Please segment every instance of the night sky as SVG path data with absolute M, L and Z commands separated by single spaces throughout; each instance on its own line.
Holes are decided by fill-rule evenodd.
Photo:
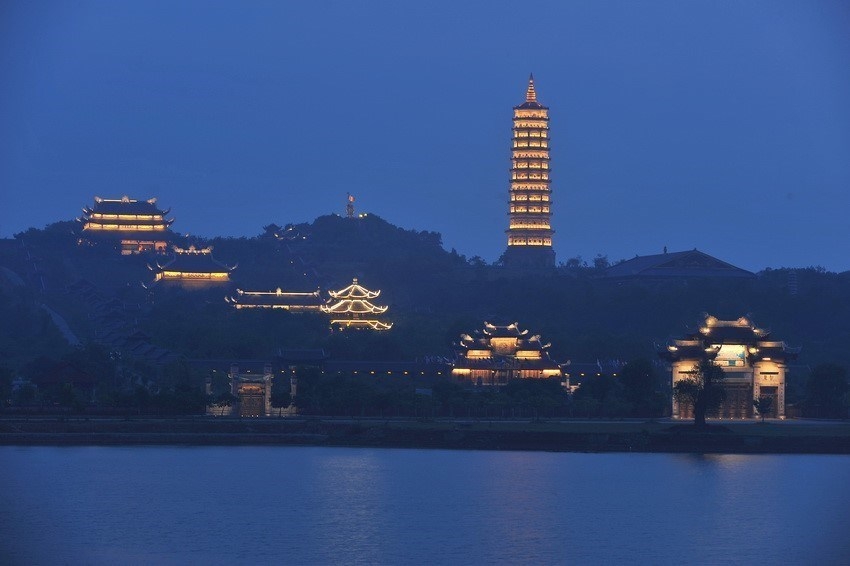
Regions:
M 823 266 L 834 271 L 850 270 L 850 3 L 839 1 L 766 1 L 400 2 L 28 2 L 8 0 L 0 3 L 0 236 L 8 237 L 27 228 L 76 217 L 94 196 L 150 198 L 172 209 L 175 231 L 201 235 L 256 236 L 264 224 L 312 221 L 318 215 L 344 212 L 346 192 L 356 195 L 358 211 L 376 213 L 400 227 L 441 231 L 446 248 L 494 261 L 505 248 L 512 107 L 523 101 L 528 73 L 534 72 L 539 100 L 550 107 L 551 122 L 555 247 L 559 261 L 603 253 L 613 260 L 695 247 L 744 268 Z

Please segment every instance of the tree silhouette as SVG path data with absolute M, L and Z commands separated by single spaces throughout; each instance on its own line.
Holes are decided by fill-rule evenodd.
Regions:
M 674 395 L 679 404 L 686 403 L 693 405 L 694 415 L 694 425 L 698 427 L 706 427 L 706 414 L 718 409 L 725 399 L 725 391 L 722 385 L 724 374 L 721 368 L 709 360 L 704 360 L 694 367 L 691 377 L 678 381 L 674 387 Z
M 756 410 L 759 414 L 763 423 L 765 418 L 771 410 L 773 403 L 773 397 L 767 396 L 761 396 L 757 399 L 753 400 L 753 404 Z

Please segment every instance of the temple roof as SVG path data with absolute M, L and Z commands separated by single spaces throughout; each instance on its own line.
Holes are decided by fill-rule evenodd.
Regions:
M 341 299 L 374 299 L 380 295 L 381 291 L 372 291 L 360 285 L 355 277 L 350 285 L 338 291 L 327 291 L 332 298 Z
M 94 242 L 106 242 L 119 240 L 138 241 L 169 241 L 174 235 L 170 230 L 161 230 L 157 231 L 151 230 L 88 230 L 84 229 L 84 237 L 88 240 Z
M 546 350 L 552 345 L 548 343 L 543 343 L 540 335 L 528 336 L 528 330 L 520 330 L 518 323 L 514 322 L 509 324 L 496 324 L 485 322 L 483 331 L 475 331 L 472 335 L 464 333 L 460 335 L 460 341 L 455 345 L 460 347 L 459 354 L 464 360 L 467 355 L 466 350 L 481 350 L 488 351 L 487 357 L 480 358 L 485 365 L 499 363 L 506 359 L 511 360 L 517 359 L 525 363 L 539 362 L 552 363 Z M 510 347 L 510 353 L 504 353 L 500 346 L 492 344 L 492 339 L 510 338 L 516 341 Z M 525 359 L 517 358 L 519 352 L 539 352 L 539 358 Z
M 484 326 L 483 333 L 490 337 L 517 337 L 526 335 L 529 330 L 520 330 L 517 322 L 513 322 L 509 324 L 495 324 L 485 321 Z
M 655 278 L 678 277 L 711 277 L 754 278 L 755 274 L 725 262 L 698 250 L 693 250 L 636 257 L 608 268 L 604 275 L 609 278 Z
M 358 315 L 365 314 L 380 314 L 385 312 L 389 308 L 386 306 L 377 306 L 366 300 L 341 300 L 331 305 L 321 305 L 322 312 L 333 314 L 354 314 Z
M 736 320 L 720 320 L 712 316 L 707 316 L 705 321 L 699 328 L 698 333 L 703 336 L 705 341 L 709 341 L 713 344 L 753 344 L 769 337 L 769 331 L 757 328 L 745 317 L 742 317 Z
M 314 307 L 318 309 L 323 303 L 319 290 L 312 292 L 286 292 L 279 288 L 274 291 L 267 292 L 249 291 L 244 291 L 237 288 L 237 294 L 226 299 L 228 302 L 245 305 L 273 305 L 301 307 Z
M 172 260 L 164 264 L 157 263 L 157 267 L 162 271 L 170 271 L 188 273 L 227 273 L 235 269 L 236 266 L 230 267 L 214 259 L 212 255 L 212 247 L 200 249 L 191 246 L 187 249 L 183 249 L 175 246 L 173 249 L 176 255 Z
M 352 327 L 368 327 L 374 330 L 388 330 L 392 327 L 392 323 L 387 323 L 373 319 L 349 318 L 343 319 L 331 319 L 331 325 L 335 324 L 343 328 Z
M 462 357 L 457 360 L 453 365 L 457 368 L 472 369 L 528 369 L 532 370 L 537 369 L 546 369 L 561 370 L 561 365 L 551 359 L 547 356 L 537 359 L 525 359 L 503 356 L 498 357 L 473 359 Z
M 787 360 L 796 359 L 801 349 L 789 347 L 783 341 L 770 341 L 770 331 L 758 328 L 745 316 L 734 320 L 720 320 L 713 316 L 708 315 L 697 331 L 679 339 L 672 340 L 658 351 L 659 356 L 670 361 L 685 359 L 715 359 L 722 345 L 745 346 L 747 357 L 752 361 L 763 359 Z
M 104 199 L 100 197 L 95 197 L 94 207 L 83 209 L 88 214 L 94 213 L 107 214 L 129 214 L 162 215 L 167 214 L 169 210 L 164 211 L 158 208 L 156 204 L 156 198 L 152 198 L 147 200 L 136 200 L 125 196 L 120 199 Z

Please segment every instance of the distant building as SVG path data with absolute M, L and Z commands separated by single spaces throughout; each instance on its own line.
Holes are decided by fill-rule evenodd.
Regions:
M 371 301 L 379 296 L 382 291 L 372 291 L 360 285 L 357 278 L 354 278 L 352 284 L 338 291 L 329 291 L 330 299 L 327 304 L 321 306 L 321 311 L 331 316 L 331 325 L 341 330 L 348 328 L 356 328 L 377 330 L 381 331 L 390 329 L 393 325 L 378 319 L 378 315 L 383 315 L 389 307 L 375 305 Z
M 237 294 L 224 299 L 236 309 L 281 309 L 296 313 L 305 312 L 314 312 L 319 313 L 324 302 L 320 295 L 319 289 L 313 292 L 286 292 L 279 288 L 274 291 L 268 292 L 237 290 Z
M 481 386 L 502 385 L 513 379 L 562 378 L 564 374 L 559 364 L 551 359 L 546 351 L 551 344 L 543 344 L 539 335 L 528 336 L 528 330 L 520 330 L 517 322 L 505 325 L 498 325 L 485 322 L 483 330 L 477 331 L 472 335 L 462 333 L 457 358 L 450 373 L 457 379 Z
M 96 196 L 93 207 L 83 207 L 84 216 L 79 220 L 83 223 L 81 243 L 109 243 L 119 248 L 122 256 L 151 251 L 164 253 L 171 239 L 170 227 L 174 220 L 164 218 L 170 211 L 157 208 L 156 198 L 140 201 L 125 196 L 120 199 L 104 199 Z
M 173 250 L 175 255 L 173 259 L 165 263 L 156 262 L 156 266 L 148 266 L 156 273 L 154 282 L 164 284 L 175 284 L 190 289 L 198 289 L 215 285 L 226 284 L 230 282 L 230 274 L 237 266 L 230 267 L 214 259 L 212 255 L 212 247 L 200 249 L 190 246 L 187 250 L 174 246 Z
M 756 278 L 754 274 L 695 249 L 687 251 L 666 253 L 646 256 L 637 256 L 608 268 L 605 273 L 605 278 L 627 280 L 660 280 L 678 278 Z
M 770 418 L 785 418 L 785 394 L 787 362 L 796 359 L 800 348 L 790 348 L 783 341 L 770 340 L 770 332 L 756 327 L 745 316 L 735 320 L 721 320 L 708 315 L 697 331 L 672 341 L 659 351 L 659 355 L 670 364 L 672 384 L 689 377 L 701 361 L 712 361 L 724 371 L 723 386 L 726 392 L 726 399 L 715 416 L 722 418 L 752 418 L 754 414 L 753 401 L 763 397 L 773 398 Z M 674 398 L 672 402 L 672 418 L 693 418 L 692 406 L 682 406 Z
M 207 407 L 207 414 L 223 416 L 228 415 L 236 415 L 244 417 L 251 417 L 270 416 L 272 412 L 271 396 L 274 374 L 271 363 L 249 363 L 247 367 L 232 363 L 226 375 L 229 392 L 232 398 L 229 404 L 225 405 L 213 399 L 213 404 Z M 213 393 L 213 383 L 211 378 L 206 379 L 206 394 L 210 397 Z
M 502 258 L 505 267 L 532 268 L 550 268 L 555 266 L 555 253 L 552 247 L 551 204 L 548 109 L 537 101 L 533 75 L 529 80 L 524 103 L 514 108 L 509 214 L 509 227 L 507 231 L 507 249 Z

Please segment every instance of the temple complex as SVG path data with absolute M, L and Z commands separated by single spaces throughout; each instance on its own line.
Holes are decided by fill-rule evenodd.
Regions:
M 170 211 L 158 209 L 155 198 L 141 201 L 124 196 L 120 199 L 106 199 L 95 197 L 93 207 L 83 207 L 84 216 L 80 220 L 83 224 L 81 242 L 93 243 L 108 242 L 119 248 L 122 256 L 151 251 L 164 253 L 171 238 L 170 227 L 174 219 L 164 219 Z
M 305 312 L 321 312 L 321 308 L 324 302 L 320 295 L 319 289 L 313 292 L 286 292 L 279 288 L 274 291 L 266 292 L 237 290 L 237 294 L 224 299 L 236 309 L 281 309 L 296 313 Z
M 551 344 L 543 344 L 539 335 L 528 336 L 528 330 L 521 330 L 516 322 L 505 325 L 498 325 L 485 322 L 483 330 L 474 332 L 474 335 L 462 334 L 457 359 L 451 372 L 453 377 L 480 386 L 503 385 L 513 379 L 535 379 L 560 378 L 564 375 L 560 365 L 549 357 L 547 350 Z
M 348 328 L 368 328 L 374 330 L 388 330 L 392 327 L 392 323 L 387 323 L 380 320 L 376 317 L 386 312 L 389 307 L 375 305 L 371 301 L 379 296 L 382 291 L 372 291 L 360 285 L 357 278 L 354 278 L 352 284 L 338 291 L 329 291 L 330 299 L 326 304 L 321 306 L 321 311 L 331 316 L 331 326 L 342 330 Z
M 502 258 L 504 266 L 526 268 L 547 268 L 555 266 L 555 254 L 552 247 L 550 170 L 548 108 L 538 102 L 532 75 L 528 83 L 525 102 L 514 108 L 509 213 L 509 227 L 507 231 L 507 249 Z
M 724 373 L 722 384 L 726 392 L 726 399 L 717 413 L 709 416 L 742 419 L 754 417 L 753 401 L 766 396 L 773 399 L 770 412 L 766 417 L 785 418 L 785 389 L 787 369 L 787 362 L 797 358 L 800 348 L 789 348 L 784 342 L 772 340 L 769 331 L 755 327 L 749 319 L 742 317 L 736 320 L 721 320 L 708 315 L 697 331 L 672 341 L 658 352 L 670 364 L 673 387 L 680 380 L 690 378 L 701 361 L 709 360 L 721 367 Z M 672 418 L 693 418 L 693 407 L 679 404 L 674 398 L 672 402 Z
M 191 289 L 203 288 L 213 285 L 225 284 L 230 282 L 230 274 L 237 266 L 230 267 L 214 259 L 212 255 L 212 247 L 202 248 L 189 247 L 185 249 L 174 246 L 173 249 L 175 256 L 170 262 L 164 263 L 157 262 L 155 267 L 149 265 L 150 269 L 156 272 L 154 283 L 172 283 Z

